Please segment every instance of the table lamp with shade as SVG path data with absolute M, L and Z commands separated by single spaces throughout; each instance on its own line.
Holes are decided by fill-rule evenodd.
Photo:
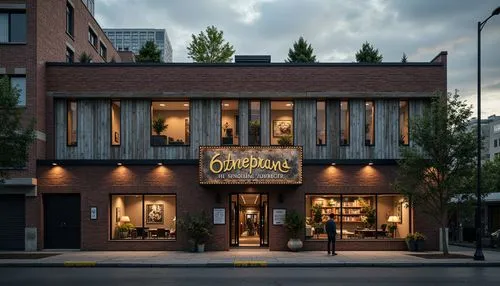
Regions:
M 130 220 L 129 216 L 121 216 L 120 219 L 120 223 L 122 224 L 131 222 L 130 221 Z
M 400 218 L 397 216 L 389 216 L 388 220 L 387 221 L 387 222 L 392 223 L 392 233 L 394 239 L 395 235 L 395 234 L 397 227 L 398 226 L 395 224 L 400 222 Z

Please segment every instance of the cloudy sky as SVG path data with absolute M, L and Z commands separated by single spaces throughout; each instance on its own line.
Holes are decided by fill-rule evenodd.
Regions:
M 407 54 L 409 61 L 428 62 L 442 50 L 448 51 L 448 91 L 458 90 L 475 107 L 476 97 L 477 59 L 477 21 L 484 20 L 500 4 L 498 0 L 363 0 L 356 1 L 336 0 L 96 0 L 96 17 L 103 28 L 166 28 L 172 45 L 174 62 L 192 62 L 187 56 L 186 47 L 191 38 L 191 34 L 197 34 L 211 24 L 223 30 L 226 40 L 233 44 L 237 54 L 271 54 L 273 62 L 282 62 L 286 59 L 288 50 L 301 35 L 312 45 L 319 62 L 354 62 L 356 52 L 364 41 L 370 42 L 382 53 L 384 62 L 400 61 L 403 52 Z M 494 114 L 500 115 L 500 15 L 489 20 L 482 33 L 482 117 Z

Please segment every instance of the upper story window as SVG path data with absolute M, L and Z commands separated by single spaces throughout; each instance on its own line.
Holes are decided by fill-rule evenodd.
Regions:
M 189 114 L 190 106 L 189 101 L 154 101 L 151 108 L 152 128 L 151 145 L 154 146 L 177 145 L 189 145 L 190 135 L 190 112 Z
M 271 127 L 271 145 L 279 145 L 284 146 L 293 145 L 293 120 L 294 106 L 293 101 L 271 101 L 271 121 L 270 119 Z
M 248 145 L 252 146 L 253 145 L 261 145 L 261 116 L 260 101 L 250 101 L 249 107 L 248 128 Z
M 366 101 L 365 104 L 365 145 L 367 146 L 371 146 L 375 145 L 375 108 L 374 101 Z
M 399 144 L 402 145 L 408 145 L 409 143 L 409 104 L 407 100 L 401 100 L 399 103 Z
M 19 12 L 4 12 L 0 11 L 0 43 L 26 43 L 27 25 L 27 20 L 25 11 Z
M 120 145 L 121 131 L 121 104 L 120 100 L 113 100 L 111 103 L 111 145 L 114 146 L 118 146 Z
M 316 144 L 319 145 L 326 145 L 326 101 L 317 101 L 316 104 Z
M 96 33 L 89 27 L 88 33 L 89 41 L 93 47 L 97 48 L 97 42 L 98 42 Z
M 24 76 L 16 76 L 10 78 L 11 86 L 11 87 L 16 89 L 19 93 L 18 107 L 19 106 L 23 107 L 26 106 L 26 77 Z
M 498 147 L 498 142 L 496 138 L 494 141 L 494 147 Z
M 101 42 L 100 43 L 99 53 L 100 55 L 106 62 L 107 58 L 107 49 L 105 45 Z
M 66 47 L 66 62 L 69 63 L 74 63 L 74 54 L 73 50 L 72 50 L 68 47 Z
M 345 100 L 340 102 L 340 145 L 349 145 L 350 141 L 350 118 L 349 101 Z
M 222 145 L 239 145 L 239 102 L 236 100 L 222 100 L 221 107 L 221 141 Z
M 77 101 L 75 100 L 68 100 L 67 103 L 67 145 L 70 146 L 76 146 L 77 144 Z
M 66 4 L 66 32 L 73 37 L 74 37 L 74 9 L 72 5 L 68 2 Z

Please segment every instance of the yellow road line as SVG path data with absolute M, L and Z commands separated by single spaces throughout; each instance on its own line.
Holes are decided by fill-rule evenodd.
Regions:
M 96 262 L 94 261 L 65 261 L 64 264 L 65 267 L 92 267 L 96 266 Z
M 234 263 L 234 266 L 237 267 L 265 267 L 267 266 L 267 262 L 265 261 L 249 261 L 239 260 L 241 261 L 236 260 Z

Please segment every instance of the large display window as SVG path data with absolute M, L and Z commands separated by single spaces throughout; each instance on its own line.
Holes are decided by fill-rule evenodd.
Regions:
M 111 240 L 156 240 L 160 239 L 167 240 L 176 240 L 176 195 L 139 195 L 111 195 Z
M 311 194 L 306 196 L 306 222 L 305 233 L 306 239 L 328 239 L 325 230 L 325 224 L 328 219 L 330 214 L 333 213 L 337 228 L 337 239 L 381 239 L 404 238 L 410 231 L 410 210 L 407 204 L 401 195 L 388 194 L 341 195 L 333 195 Z

